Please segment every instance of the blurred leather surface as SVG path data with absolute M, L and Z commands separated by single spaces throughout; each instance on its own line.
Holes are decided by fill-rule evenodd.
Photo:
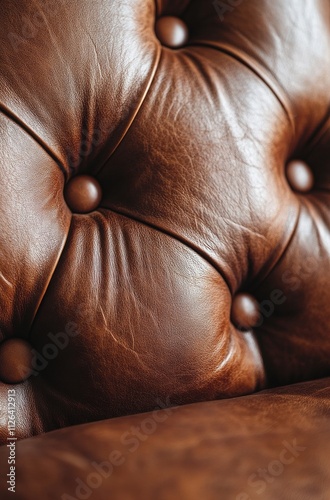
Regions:
M 152 410 L 158 397 L 178 405 L 254 393 L 261 389 L 330 375 L 330 191 L 330 93 L 330 4 L 328 0 L 244 0 L 220 18 L 216 3 L 209 0 L 174 1 L 96 0 L 46 1 L 2 0 L 0 27 L 0 174 L 2 187 L 0 201 L 0 341 L 18 337 L 29 341 L 35 358 L 34 372 L 26 382 L 15 385 L 17 437 L 22 438 L 70 425 Z M 83 215 L 69 208 L 87 204 L 64 197 L 74 176 L 94 176 L 103 193 L 98 207 Z M 263 317 L 257 326 L 243 331 L 231 320 L 232 301 L 243 291 L 258 300 Z M 156 22 L 164 16 L 180 17 L 190 32 L 186 43 L 179 47 L 164 46 L 155 31 Z M 291 160 L 303 160 L 311 170 L 314 183 L 311 191 L 300 193 L 287 181 L 286 169 Z M 0 382 L 0 438 L 6 441 L 6 393 L 15 386 Z
M 330 407 L 330 378 L 260 392 L 256 394 L 228 400 L 201 403 L 67 428 L 19 442 L 16 449 L 18 458 L 16 499 L 21 500 L 43 499 L 52 500 L 71 500 L 79 498 L 103 500 L 177 500 L 220 500 L 328 500 L 330 496 L 330 429 L 329 425 Z M 6 469 L 7 449 L 3 446 L 0 450 L 1 471 Z M 12 498 L 13 494 L 6 491 L 2 476 L 0 490 L 2 500 Z

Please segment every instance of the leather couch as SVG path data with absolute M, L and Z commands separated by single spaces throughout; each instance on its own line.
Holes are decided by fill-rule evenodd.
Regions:
M 330 323 L 330 0 L 55 0 L 2 0 L 0 27 L 0 190 L 0 425 L 1 497 L 24 499 L 235 499 L 329 499 Z

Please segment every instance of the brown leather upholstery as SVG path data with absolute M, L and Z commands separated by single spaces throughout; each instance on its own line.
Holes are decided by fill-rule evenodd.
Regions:
M 17 487 L 15 495 L 7 491 L 3 475 L 0 479 L 1 499 L 31 500 L 35 499 L 56 500 L 180 500 L 329 500 L 330 494 L 330 378 L 261 392 L 254 395 L 219 401 L 199 403 L 67 428 L 22 441 L 18 445 Z M 6 470 L 7 450 L 3 447 L 0 451 L 0 470 Z
M 159 399 L 178 405 L 250 394 L 265 388 L 328 376 L 330 372 L 330 154 L 330 0 L 124 0 L 2 0 L 0 26 L 0 235 L 0 436 L 3 443 L 7 437 L 7 389 L 16 391 L 16 436 L 22 438 L 70 425 L 152 410 Z

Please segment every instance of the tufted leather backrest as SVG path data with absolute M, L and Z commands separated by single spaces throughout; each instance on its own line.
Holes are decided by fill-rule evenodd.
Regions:
M 246 394 L 264 387 L 324 376 L 330 374 L 330 290 L 328 285 L 330 276 L 330 0 L 163 0 L 125 0 L 37 0 L 1 1 L 0 39 L 0 170 L 1 180 L 0 215 L 0 368 L 1 436 L 7 436 L 7 392 L 15 390 L 17 433 L 18 438 L 73 424 L 166 406 Z

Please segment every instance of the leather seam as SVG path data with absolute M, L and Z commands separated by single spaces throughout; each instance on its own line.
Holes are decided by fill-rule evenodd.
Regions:
M 58 252 L 57 257 L 54 263 L 46 281 L 42 292 L 36 305 L 34 309 L 34 313 L 31 320 L 28 330 L 29 331 L 28 338 L 30 338 L 32 334 L 33 326 L 42 303 L 43 302 L 49 288 L 51 282 L 53 278 L 63 254 L 66 247 L 71 230 L 73 219 L 73 214 L 71 213 L 70 223 L 69 223 L 67 231 L 65 236 L 63 239 L 62 244 Z
M 5 116 L 12 122 L 16 124 L 20 129 L 27 133 L 29 137 L 36 141 L 39 146 L 48 154 L 60 169 L 66 180 L 67 174 L 64 166 L 56 154 L 39 136 L 36 132 L 32 129 L 11 110 L 3 103 L 0 103 L 0 112 Z
M 139 223 L 150 228 L 155 230 L 171 238 L 180 243 L 194 252 L 206 261 L 209 265 L 213 267 L 214 269 L 220 276 L 223 279 L 231 294 L 233 294 L 233 290 L 224 272 L 220 268 L 218 264 L 204 251 L 190 242 L 185 238 L 180 236 L 175 232 L 168 229 L 165 229 L 151 222 L 146 221 L 141 217 L 133 215 L 124 211 L 119 210 L 112 207 L 100 207 L 97 211 L 103 210 L 111 212 L 120 216 Z
M 295 126 L 294 115 L 290 110 L 289 99 L 284 90 L 279 87 L 274 81 L 274 80 L 268 71 L 264 70 L 256 60 L 248 56 L 248 54 L 242 51 L 238 50 L 231 46 L 226 44 L 208 42 L 206 41 L 192 42 L 186 45 L 192 47 L 197 46 L 204 47 L 208 47 L 223 53 L 231 57 L 235 60 L 239 62 L 256 75 L 260 80 L 264 82 L 277 99 L 284 111 L 292 128 L 293 135 L 295 135 Z
M 11 122 L 16 124 L 20 129 L 27 133 L 29 137 L 36 141 L 37 143 L 43 150 L 54 162 L 60 169 L 66 179 L 66 172 L 62 164 L 55 154 L 41 139 L 30 127 L 21 120 L 8 108 L 2 103 L 0 103 L 0 113 L 7 117 Z M 39 298 L 34 307 L 34 311 L 32 315 L 30 323 L 27 329 L 29 333 L 28 332 L 27 338 L 29 338 L 38 312 L 41 304 L 46 294 L 59 262 L 66 246 L 72 223 L 73 217 L 71 213 L 71 217 L 66 234 L 63 238 L 61 246 L 58 252 L 57 257 L 47 278 L 44 284 L 42 293 L 40 294 Z
M 298 226 L 299 224 L 302 207 L 300 200 L 299 201 L 298 212 L 296 218 L 295 223 L 289 238 L 288 239 L 284 247 L 281 252 L 277 258 L 273 263 L 267 270 L 266 274 L 261 277 L 261 279 L 258 279 L 256 283 L 255 283 L 253 287 L 253 291 L 255 291 L 261 284 L 263 282 L 269 277 L 276 267 L 281 261 L 285 256 L 285 255 L 293 240 L 297 232 Z
M 112 149 L 110 153 L 106 159 L 100 167 L 96 170 L 95 175 L 99 175 L 102 170 L 104 169 L 111 157 L 112 157 L 123 141 L 133 125 L 137 116 L 145 101 L 149 91 L 151 87 L 155 77 L 158 69 L 162 53 L 162 49 L 158 44 L 157 48 L 157 52 L 153 68 L 147 84 L 140 99 L 139 103 L 136 107 L 125 128 L 117 142 Z

